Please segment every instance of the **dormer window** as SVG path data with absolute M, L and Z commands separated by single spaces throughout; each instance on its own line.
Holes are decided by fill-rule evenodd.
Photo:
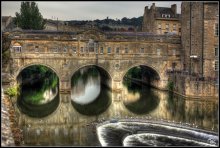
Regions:
M 21 51 L 21 45 L 19 43 L 15 43 L 12 48 L 14 52 L 20 53 Z

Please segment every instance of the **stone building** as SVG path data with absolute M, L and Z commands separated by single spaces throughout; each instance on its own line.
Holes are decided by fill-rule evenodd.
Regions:
M 72 26 L 68 25 L 68 23 L 63 21 L 47 20 L 45 26 L 44 30 L 49 31 L 64 31 L 71 32 L 76 31 L 83 30 L 83 29 L 76 26 Z
M 143 18 L 142 31 L 157 34 L 175 34 L 180 35 L 181 33 L 181 27 L 180 18 L 180 14 L 177 14 L 177 8 L 176 4 L 171 5 L 171 8 L 161 7 L 157 7 L 156 8 L 155 3 L 153 3 L 149 10 L 147 5 L 145 8 Z
M 11 29 L 12 24 L 11 26 L 12 23 L 13 25 L 13 18 L 10 16 L 2 16 L 1 30 L 2 31 L 4 31 L 8 29 Z
M 181 9 L 181 15 L 182 17 L 181 22 L 182 30 L 181 39 L 184 56 L 183 54 L 183 69 L 187 71 L 191 74 L 196 75 L 200 77 L 206 77 L 217 78 L 218 76 L 218 21 L 219 17 L 218 6 L 218 2 L 182 2 Z

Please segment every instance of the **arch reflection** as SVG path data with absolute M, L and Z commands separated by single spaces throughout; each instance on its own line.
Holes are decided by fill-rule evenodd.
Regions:
M 101 78 L 107 75 L 102 75 L 102 73 L 106 73 L 104 71 L 99 68 L 95 66 L 87 66 L 78 70 L 73 76 L 71 80 L 71 102 L 73 106 L 79 113 L 87 115 L 95 115 L 99 114 L 103 112 L 107 109 L 111 102 L 111 91 L 109 87 L 105 86 L 106 83 L 104 78 Z
M 44 117 L 50 114 L 55 111 L 59 104 L 59 79 L 56 74 L 55 72 L 54 72 L 49 68 L 45 66 L 41 65 L 33 65 L 28 67 L 21 71 L 22 72 L 18 75 L 17 80 L 20 85 L 20 95 L 19 95 L 17 100 L 18 108 L 25 114 L 32 117 Z

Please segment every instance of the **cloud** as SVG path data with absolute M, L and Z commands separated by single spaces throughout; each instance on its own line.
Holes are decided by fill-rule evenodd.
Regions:
M 85 20 L 104 19 L 107 17 L 114 19 L 118 18 L 119 19 L 126 17 L 130 18 L 134 17 L 138 17 L 143 15 L 145 6 L 151 6 L 153 2 L 145 1 L 125 2 L 118 2 L 114 1 L 110 2 L 110 1 L 101 2 L 95 1 L 97 2 L 87 2 L 89 1 L 81 2 L 61 2 L 57 1 L 59 2 L 36 2 L 40 11 L 44 18 L 52 19 L 52 16 L 57 18 L 60 20 Z M 2 15 L 5 16 L 15 16 L 15 12 L 20 12 L 20 3 L 22 2 L 13 2 L 7 1 L 9 2 L 2 2 Z M 169 7 L 173 4 L 176 3 L 178 8 L 177 10 L 179 14 L 180 12 L 180 8 L 181 2 L 176 2 L 173 1 L 169 2 L 154 2 L 155 3 L 157 7 Z

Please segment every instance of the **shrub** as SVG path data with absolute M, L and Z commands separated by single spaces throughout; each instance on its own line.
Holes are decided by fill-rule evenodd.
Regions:
M 7 94 L 11 99 L 11 97 L 16 96 L 20 94 L 19 91 L 19 85 L 14 85 L 16 86 L 12 86 L 8 88 L 5 92 L 5 94 Z

